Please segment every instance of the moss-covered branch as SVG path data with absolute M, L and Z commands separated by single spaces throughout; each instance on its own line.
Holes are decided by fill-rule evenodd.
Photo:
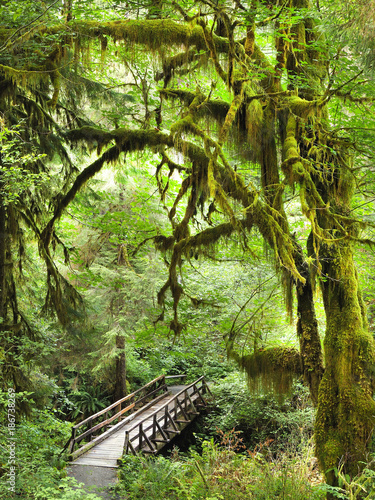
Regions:
M 66 39 L 67 30 L 72 37 L 86 37 L 99 40 L 103 37 L 107 36 L 111 38 L 115 41 L 123 41 L 143 45 L 153 50 L 163 46 L 184 45 L 188 47 L 193 45 L 199 50 L 206 49 L 206 43 L 202 27 L 196 24 L 185 23 L 181 23 L 168 19 L 152 19 L 132 20 L 128 19 L 103 22 L 98 21 L 76 20 L 48 27 L 42 26 L 34 30 L 32 36 L 49 34 L 60 35 Z M 228 39 L 213 34 L 212 38 L 215 48 L 219 52 L 226 52 L 228 49 Z M 13 30 L 2 30 L 0 40 L 6 40 Z
M 230 348 L 233 346 L 228 345 L 228 355 L 237 362 L 247 375 L 249 383 L 252 389 L 256 391 L 272 391 L 276 394 L 284 394 L 289 391 L 294 380 L 302 375 L 302 368 L 301 359 L 299 351 L 293 348 L 281 347 L 270 348 L 259 350 L 250 355 L 241 356 Z
M 226 101 L 218 99 L 207 99 L 197 112 L 198 116 L 202 116 L 215 119 L 219 121 L 223 121 L 227 114 L 231 104 Z M 164 98 L 169 99 L 178 99 L 188 107 L 189 107 L 197 95 L 195 92 L 171 88 L 161 90 L 160 93 Z

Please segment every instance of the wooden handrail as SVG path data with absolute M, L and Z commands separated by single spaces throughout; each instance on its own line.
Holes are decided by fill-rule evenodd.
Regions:
M 117 419 L 121 419 L 126 412 L 134 411 L 139 404 L 144 402 L 151 397 L 153 398 L 162 391 L 163 393 L 168 391 L 165 381 L 165 375 L 161 375 L 134 392 L 115 402 L 102 410 L 73 426 L 71 437 L 67 445 L 70 454 L 73 455 L 75 446 L 81 441 L 86 438 L 92 439 L 96 431 L 106 432 L 106 428 Z M 119 408 L 118 412 L 108 416 L 108 413 L 112 412 L 115 408 Z M 93 425 L 94 421 L 100 419 L 104 414 L 104 419 Z M 77 432 L 84 426 L 88 426 L 81 433 Z M 124 408 L 121 407 L 125 402 L 130 403 Z M 87 448 L 86 444 L 81 448 Z
M 140 392 L 154 383 L 155 383 L 159 380 L 165 380 L 165 375 L 161 375 L 132 393 L 117 401 L 100 411 L 93 415 L 92 415 L 74 426 L 75 429 L 77 429 L 83 425 L 107 412 L 126 401 L 134 397 Z
M 74 460 L 83 454 L 96 445 L 100 443 L 106 439 L 110 436 L 114 434 L 129 423 L 147 409 L 153 406 L 157 402 L 165 397 L 165 394 L 161 394 L 160 396 L 154 399 L 150 402 L 146 404 L 140 409 L 129 415 L 119 422 L 105 431 L 104 433 L 99 435 L 91 441 L 82 446 L 77 450 L 71 453 L 70 458 Z
M 179 434 L 179 423 L 184 424 L 189 423 L 189 413 L 198 414 L 193 400 L 199 399 L 203 405 L 207 405 L 202 395 L 206 392 L 210 392 L 203 376 L 194 382 L 185 387 L 175 395 L 170 398 L 164 405 L 125 431 L 125 438 L 123 454 L 126 454 L 129 450 L 134 454 L 141 449 L 144 442 L 146 443 L 151 453 L 157 453 L 157 445 L 152 441 L 168 443 L 170 439 L 165 437 L 170 433 Z M 152 423 L 145 427 L 146 420 L 152 420 Z M 158 432 L 162 437 L 162 439 L 155 439 Z M 136 430 L 139 430 L 130 438 L 130 433 Z M 172 425 L 173 430 L 167 429 L 168 425 Z M 183 420 L 179 419 L 180 414 L 185 418 Z M 151 430 L 150 436 L 146 433 Z M 200 388 L 197 384 L 201 383 Z M 164 419 L 164 426 L 162 423 Z M 134 442 L 139 444 L 132 444 Z
M 171 375 L 165 376 L 165 379 L 168 380 L 178 378 L 182 378 L 182 379 L 186 378 L 187 374 L 179 374 L 175 375 Z

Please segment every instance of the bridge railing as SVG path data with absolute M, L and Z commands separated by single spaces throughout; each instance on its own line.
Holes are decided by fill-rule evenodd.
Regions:
M 156 453 L 160 447 L 159 443 L 163 446 L 171 440 L 171 435 L 175 435 L 180 433 L 181 429 L 191 422 L 191 416 L 195 416 L 199 414 L 198 408 L 208 406 L 204 397 L 206 393 L 211 393 L 203 376 L 194 382 L 188 385 L 174 396 L 164 405 L 146 417 L 140 422 L 135 424 L 125 432 L 125 437 L 123 454 L 131 453 L 135 454 L 143 449 L 148 453 Z
M 70 455 L 73 454 L 77 445 L 84 440 L 89 441 L 93 440 L 95 436 L 106 431 L 110 425 L 113 425 L 118 422 L 144 405 L 149 401 L 154 399 L 159 395 L 168 391 L 165 375 L 161 375 L 136 391 L 119 400 L 107 407 L 72 427 L 72 433 L 67 448 Z

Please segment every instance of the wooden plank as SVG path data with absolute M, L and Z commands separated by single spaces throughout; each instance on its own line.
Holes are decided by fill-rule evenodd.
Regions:
M 83 454 L 90 450 L 94 446 L 95 446 L 106 439 L 113 434 L 133 420 L 142 413 L 143 409 L 142 409 L 141 409 L 131 415 L 130 415 L 120 422 L 109 429 L 89 443 L 88 443 L 71 454 L 71 459 L 73 461 Z M 163 394 L 157 398 L 153 401 L 147 404 L 144 409 L 148 409 L 155 403 L 162 400 L 168 398 Z
M 118 467 L 117 460 L 114 459 L 110 460 L 106 459 L 98 459 L 86 458 L 82 457 L 73 464 L 74 465 L 84 465 L 88 466 L 105 467 L 117 468 Z

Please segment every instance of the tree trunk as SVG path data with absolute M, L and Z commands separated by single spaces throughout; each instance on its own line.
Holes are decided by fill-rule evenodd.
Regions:
M 62 13 L 62 17 L 68 22 L 72 20 L 72 6 L 73 0 L 64 0 L 63 3 Z
M 362 463 L 368 460 L 367 452 L 375 421 L 375 403 L 372 396 L 374 387 L 374 340 L 367 330 L 367 322 L 364 315 L 363 303 L 360 298 L 357 275 L 353 261 L 351 244 L 344 240 L 339 244 L 326 246 L 323 262 L 323 280 L 322 287 L 327 326 L 325 340 L 325 371 L 319 390 L 319 394 L 315 433 L 316 437 L 316 450 L 322 471 L 326 474 L 327 482 L 332 485 L 338 484 L 333 469 L 341 463 L 345 464 L 343 472 L 352 476 L 357 474 Z
M 126 380 L 126 366 L 125 343 L 125 338 L 121 335 L 116 335 L 116 348 L 119 352 L 116 358 L 115 388 L 114 395 L 116 401 L 126 396 L 127 395 Z
M 3 325 L 6 318 L 6 209 L 2 202 L 2 197 L 0 197 L 0 317 L 2 320 Z M 3 326 L 0 325 L 0 332 Z
M 300 273 L 306 280 L 305 284 L 298 283 L 296 287 L 297 295 L 297 313 L 298 317 L 297 324 L 297 334 L 299 339 L 301 360 L 304 380 L 310 391 L 310 396 L 315 407 L 318 402 L 318 392 L 324 371 L 323 364 L 323 355 L 317 320 L 315 310 L 312 284 L 309 270 L 306 262 L 299 263 L 297 267 Z M 298 255 L 302 255 L 302 250 Z

